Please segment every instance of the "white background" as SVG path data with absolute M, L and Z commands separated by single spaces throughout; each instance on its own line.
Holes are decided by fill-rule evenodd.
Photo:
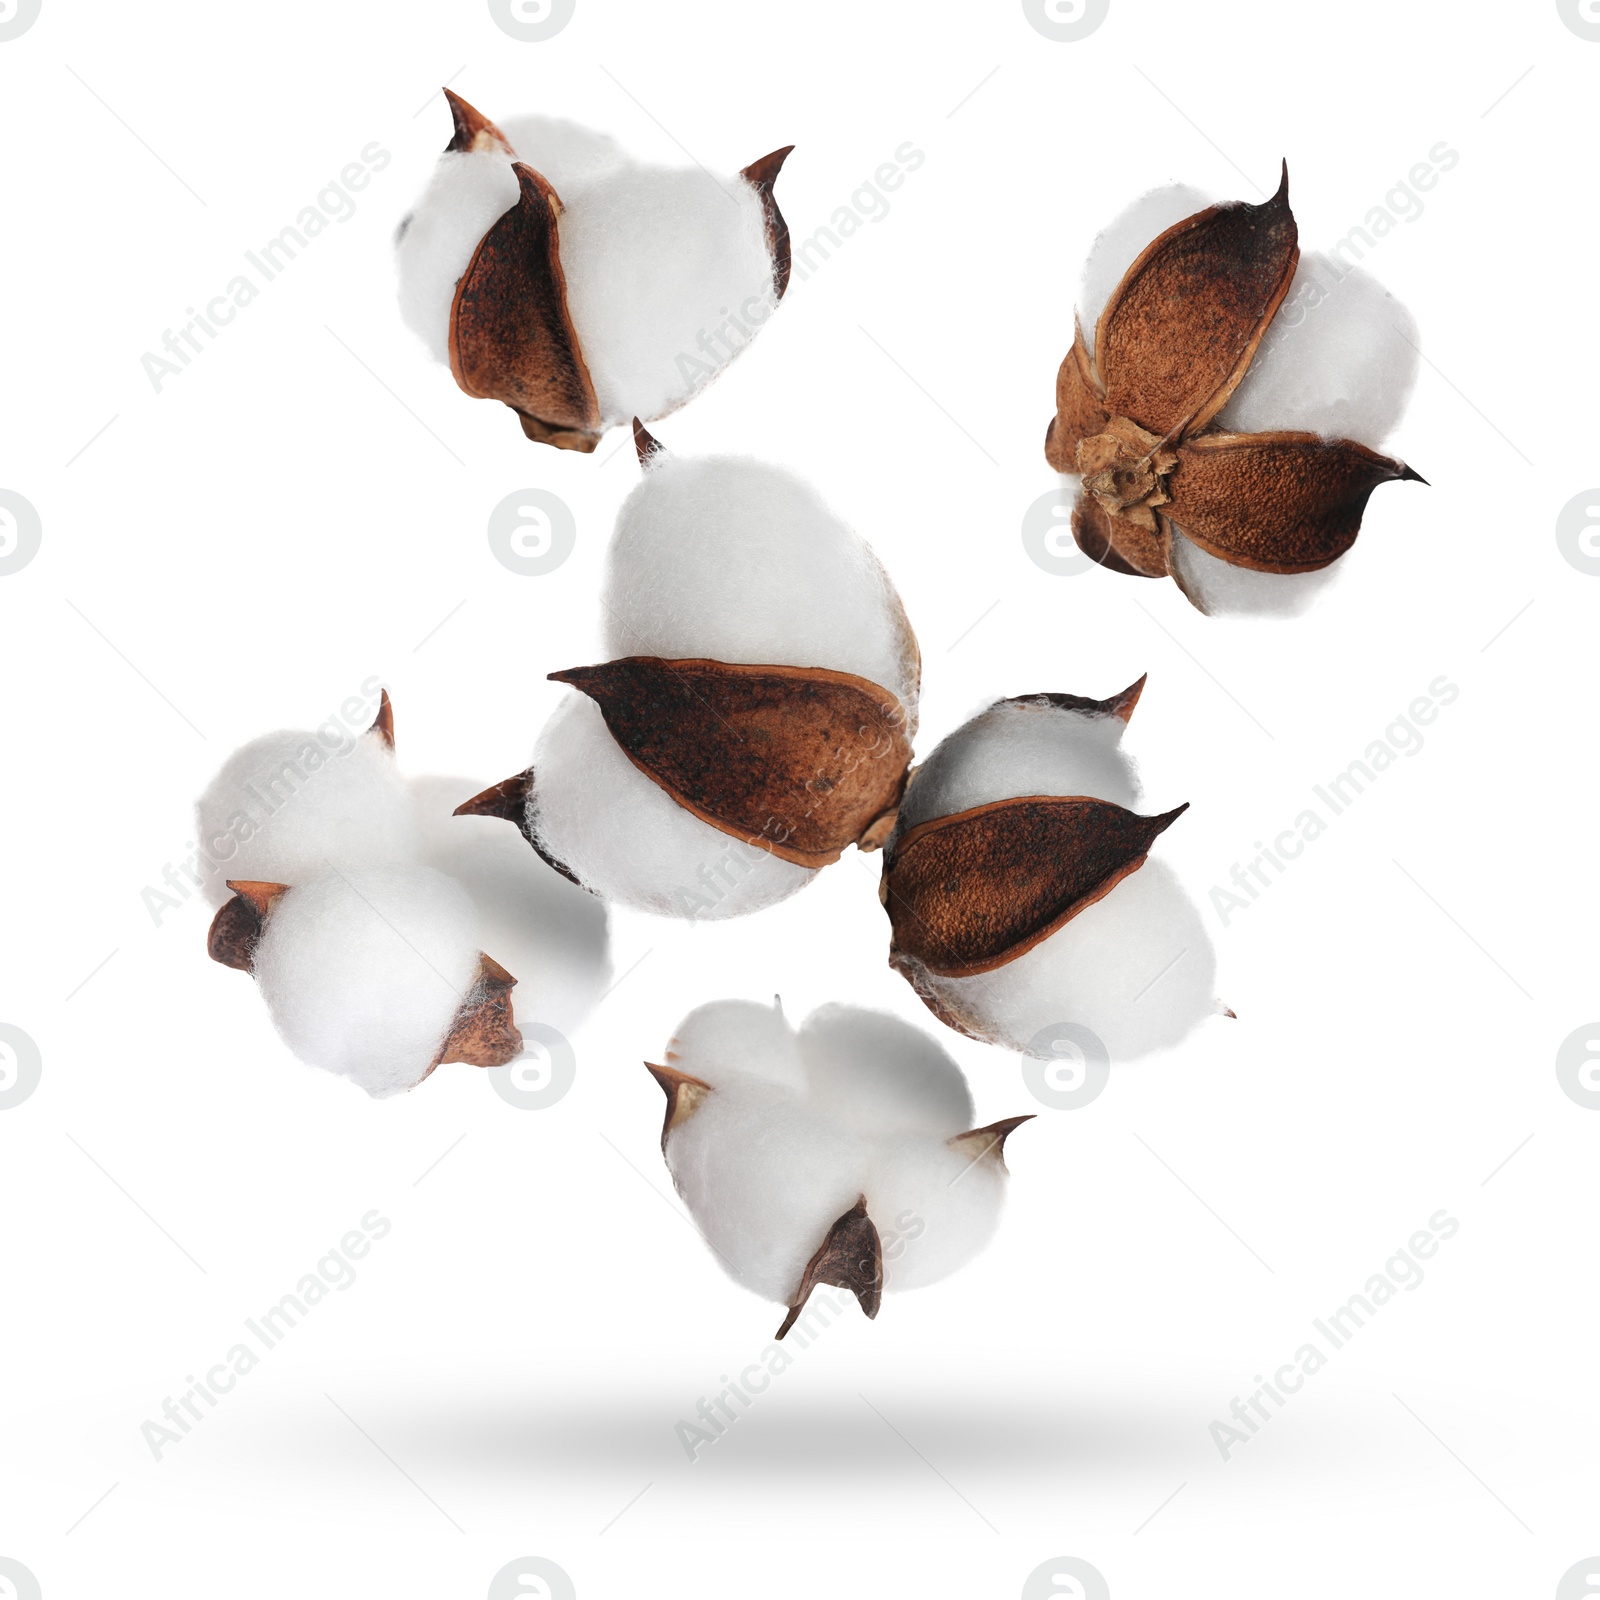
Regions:
M 1561 1092 L 1557 1045 L 1595 1017 L 1592 628 L 1600 581 L 1561 558 L 1554 520 L 1595 466 L 1593 108 L 1600 50 L 1537 4 L 1283 6 L 1275 0 L 1119 0 L 1091 38 L 1053 43 L 1014 4 L 795 8 L 589 0 L 550 42 L 515 42 L 480 4 L 145 8 L 46 0 L 38 23 L 0 48 L 6 354 L 0 480 L 41 513 L 42 552 L 0 585 L 5 777 L 0 1016 L 39 1044 L 41 1087 L 0 1119 L 0 1554 L 27 1565 L 47 1596 L 478 1596 L 513 1557 L 559 1561 L 582 1596 L 1012 1595 L 1050 1557 L 1091 1561 L 1117 1596 L 1553 1595 L 1564 1571 L 1599 1551 L 1594 1345 L 1597 1115 Z M 491 116 L 548 110 L 610 130 L 640 157 L 729 170 L 793 141 L 778 197 L 798 238 L 822 225 L 908 139 L 927 155 L 891 205 L 792 292 L 751 353 L 657 433 L 676 451 L 750 450 L 800 469 L 877 548 L 903 593 L 926 655 L 922 750 L 992 696 L 1048 689 L 1103 695 L 1151 673 L 1131 734 L 1153 810 L 1193 802 L 1160 846 L 1201 901 L 1442 674 L 1461 694 L 1403 758 L 1229 928 L 1206 906 L 1235 1022 L 1209 1021 L 1179 1051 L 1125 1069 L 1082 1111 L 1041 1107 L 1013 1057 L 948 1035 L 985 1119 L 1040 1112 L 1011 1142 L 1012 1202 L 994 1246 L 955 1279 L 834 1324 L 718 1443 L 686 1461 L 673 1424 L 767 1347 L 779 1313 L 727 1282 L 683 1216 L 657 1152 L 661 1098 L 639 1065 L 699 1001 L 780 991 L 792 1016 L 839 998 L 937 1026 L 888 966 L 875 859 L 850 855 L 797 898 L 751 921 L 700 927 L 615 915 L 615 990 L 577 1037 L 577 1086 L 549 1111 L 516 1111 L 459 1065 L 385 1104 L 288 1057 L 245 978 L 207 962 L 198 901 L 153 922 L 140 897 L 192 839 L 189 804 L 230 749 L 265 729 L 317 723 L 374 673 L 392 688 L 406 768 L 499 779 L 523 766 L 557 692 L 544 673 L 598 656 L 596 589 L 613 511 L 638 471 L 621 433 L 588 458 L 527 444 L 509 411 L 462 395 L 397 322 L 388 240 L 448 133 L 443 80 Z M 1258 200 L 1286 155 L 1304 247 L 1344 236 L 1441 140 L 1461 159 L 1365 263 L 1414 309 L 1428 359 L 1394 448 L 1433 483 L 1380 488 L 1342 578 L 1305 620 L 1253 626 L 1201 618 L 1170 584 L 1040 571 L 1020 542 L 1024 511 L 1054 484 L 1040 451 L 1081 260 L 1101 223 L 1157 182 Z M 158 1464 L 139 1430 L 373 1207 L 393 1222 L 349 1291 L 333 1295 Z M 372 140 L 394 157 L 358 202 L 158 395 L 139 362 Z M 1207 1430 L 1442 1207 L 1460 1231 L 1288 1407 L 1224 1462 Z M 528 486 L 559 494 L 577 518 L 576 552 L 545 578 L 508 572 L 484 536 L 490 508 Z

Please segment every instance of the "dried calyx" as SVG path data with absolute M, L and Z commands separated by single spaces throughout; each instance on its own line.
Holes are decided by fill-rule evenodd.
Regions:
M 825 667 L 641 654 L 549 674 L 593 702 L 616 749 L 676 805 L 710 829 L 798 868 L 814 870 L 837 860 L 848 846 L 876 850 L 891 829 L 910 763 L 913 713 L 893 690 L 856 673 Z M 596 887 L 583 862 L 565 858 L 539 828 L 541 775 L 532 766 L 462 804 L 457 814 L 499 816 L 517 825 L 536 851 L 573 881 Z M 916 681 L 916 646 L 898 603 L 866 548 L 848 534 L 851 566 L 840 566 L 841 575 L 882 588 L 866 599 L 886 640 L 897 639 L 903 680 Z M 671 457 L 635 419 L 636 446 L 647 479 L 672 471 Z M 708 533 L 711 517 L 699 517 L 703 538 L 746 538 L 743 524 Z M 672 637 L 688 641 L 709 636 L 687 625 Z M 823 559 L 801 549 L 788 552 L 788 560 Z M 837 588 L 817 606 L 841 602 Z M 662 529 L 652 526 L 646 536 L 661 543 Z
M 1134 771 L 1121 739 L 1144 685 L 1142 680 L 1104 701 L 1058 693 L 1000 700 L 944 740 L 911 776 L 895 831 L 885 847 L 880 894 L 891 924 L 890 961 L 940 1020 L 971 1037 L 1034 1055 L 1050 1056 L 1061 1025 L 1085 1027 L 1121 1060 L 1174 1043 L 1215 1006 L 1210 948 L 1187 897 L 1165 863 L 1146 869 L 1151 846 L 1187 807 L 1141 815 Z
M 869 1319 L 877 1317 L 883 1293 L 920 1287 L 956 1271 L 984 1247 L 997 1225 L 1006 1187 L 1005 1140 L 1027 1116 L 972 1129 L 972 1099 L 958 1067 L 931 1038 L 886 1014 L 842 1006 L 825 1006 L 794 1031 L 778 1007 L 726 1000 L 702 1007 L 682 1023 L 664 1065 L 646 1064 L 667 1098 L 661 1145 L 675 1183 L 707 1241 L 735 1281 L 787 1307 L 777 1338 L 794 1328 L 817 1286 L 849 1289 Z
M 432 957 L 420 951 L 394 920 L 416 900 L 426 921 L 439 903 L 449 912 L 471 914 L 465 891 L 441 874 L 419 866 L 379 868 L 366 863 L 313 880 L 301 892 L 314 906 L 295 905 L 297 890 L 287 883 L 240 878 L 226 880 L 231 896 L 217 910 L 208 930 L 207 953 L 218 963 L 258 976 L 258 958 L 277 918 L 287 906 L 305 917 L 290 939 L 298 948 L 277 967 L 300 967 L 302 983 L 276 970 L 269 1002 L 280 1022 L 284 1013 L 295 1016 L 303 1005 L 318 1006 L 303 993 L 304 971 L 319 968 L 318 940 L 348 956 L 352 942 L 365 937 L 394 940 L 394 961 L 419 968 L 395 978 L 402 987 L 417 981 L 449 983 Z M 437 1008 L 429 1048 L 434 1052 L 399 1070 L 417 1082 L 447 1061 L 494 1068 L 517 1057 L 523 1042 L 513 1016 L 511 993 L 517 979 L 481 950 L 464 982 L 456 983 L 454 1008 Z M 393 708 L 386 690 L 368 736 L 392 753 L 394 745 Z M 377 991 L 347 993 L 341 998 L 354 1016 L 373 1006 L 382 1011 L 383 996 Z M 349 1053 L 333 1047 L 321 1064 L 363 1078 L 344 1058 L 360 1056 L 359 1041 Z M 397 898 L 395 903 L 378 907 L 371 903 L 374 883 Z M 297 802 L 308 821 L 311 801 L 301 797 Z M 359 962 L 357 976 L 371 976 Z
M 1129 267 L 1099 316 L 1091 354 L 1080 324 L 1057 378 L 1057 409 L 1045 439 L 1049 465 L 1083 479 L 1071 518 L 1074 537 L 1091 559 L 1127 575 L 1182 578 L 1171 558 L 1174 527 L 1209 555 L 1236 567 L 1277 574 L 1307 573 L 1330 565 L 1354 543 L 1368 498 L 1376 486 L 1391 480 L 1423 481 L 1409 466 L 1353 441 L 1297 431 L 1246 433 L 1219 430 L 1213 422 L 1243 379 L 1293 280 L 1299 251 L 1285 165 L 1279 191 L 1263 204 L 1231 203 L 1211 206 L 1166 229 Z
M 966 977 L 993 971 L 1025 954 L 1143 865 L 1153 841 L 1187 809 L 1187 804 L 1149 818 L 1107 799 L 1088 795 L 1037 794 L 1000 799 L 920 821 L 894 835 L 886 852 L 879 895 L 891 919 L 891 964 L 904 973 L 917 968 L 945 977 Z M 1061 693 L 1014 697 L 998 705 L 1067 711 L 1087 719 L 1129 720 L 1145 683 L 1145 678 L 1103 702 Z
M 445 89 L 455 126 L 446 154 L 480 154 L 511 160 L 517 186 L 516 200 L 484 233 L 457 283 L 449 317 L 448 352 L 452 375 L 467 395 L 501 401 L 515 411 L 529 440 L 591 453 L 605 430 L 627 418 L 617 405 L 575 325 L 568 273 L 579 269 L 562 247 L 564 200 L 547 176 L 518 158 L 509 138 L 491 120 Z M 744 167 L 736 181 L 754 192 L 760 211 L 751 224 L 762 229 L 771 268 L 758 297 L 783 298 L 790 274 L 790 238 L 773 190 L 789 146 Z M 646 414 L 658 417 L 687 400 L 715 363 L 732 358 L 713 343 L 676 356 L 677 368 L 649 379 L 663 401 Z M 706 328 L 716 328 L 729 314 L 727 306 L 696 309 Z M 603 248 L 598 270 L 608 279 L 624 278 Z M 616 282 L 608 282 L 592 296 L 618 292 Z M 743 340 L 753 331 L 740 321 Z

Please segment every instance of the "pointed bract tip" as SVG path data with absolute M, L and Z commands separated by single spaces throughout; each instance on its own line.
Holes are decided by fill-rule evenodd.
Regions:
M 519 980 L 492 958 L 483 952 L 479 952 L 479 964 L 480 980 L 486 987 L 496 989 L 508 989 L 514 987 Z
M 989 1125 L 956 1135 L 946 1142 L 952 1147 L 967 1153 L 973 1162 L 987 1159 L 995 1161 L 1004 1170 L 1004 1148 L 1007 1138 L 1023 1123 L 1034 1118 L 1035 1113 L 999 1120 Z
M 637 456 L 641 469 L 645 471 L 649 470 L 655 457 L 665 453 L 664 446 L 646 428 L 636 415 L 632 420 L 633 433 Z
M 707 1095 L 713 1092 L 712 1086 L 692 1075 L 674 1068 L 647 1062 L 643 1063 L 667 1098 L 661 1138 L 663 1152 L 670 1132 L 690 1117 Z
M 1429 481 L 1407 464 L 1401 462 L 1401 470 L 1398 476 L 1398 481 L 1413 481 L 1421 483 L 1425 486 L 1431 486 Z
M 229 880 L 226 886 L 234 892 L 233 897 L 218 908 L 208 929 L 207 953 L 215 962 L 252 973 L 255 950 L 263 933 L 266 916 L 275 900 L 288 889 L 284 884 L 252 880 Z
M 254 880 L 225 880 L 225 886 L 250 904 L 259 914 L 266 915 L 275 900 L 288 890 L 289 886 L 282 883 Z
M 1281 161 L 1281 173 L 1279 187 L 1273 199 L 1288 202 L 1289 182 L 1286 156 Z
M 866 1210 L 866 1200 L 863 1194 L 852 1208 L 837 1219 L 805 1269 L 794 1300 L 775 1337 L 781 1341 L 800 1317 L 811 1294 L 819 1282 L 852 1291 L 868 1320 L 874 1320 L 881 1306 L 883 1282 L 883 1259 L 880 1237 Z
M 497 126 L 463 98 L 445 86 L 442 91 L 447 101 L 453 119 L 453 135 L 446 148 L 447 152 L 464 153 L 498 148 L 508 154 L 513 154 L 511 145 Z
M 1169 812 L 1159 815 L 1153 819 L 1158 825 L 1157 833 L 1163 832 L 1168 828 L 1183 814 L 1190 808 L 1190 802 L 1184 802 Z
M 515 822 L 520 826 L 525 813 L 532 772 L 530 768 L 496 784 L 463 802 L 455 808 L 452 814 L 458 816 L 472 815 L 493 817 Z
M 394 719 L 392 703 L 387 690 L 383 688 L 380 692 L 380 704 L 374 721 L 367 731 L 378 736 L 392 752 L 395 747 Z
M 1125 724 L 1129 722 L 1148 680 L 1147 672 L 1121 692 L 1109 698 L 1105 703 L 1108 711 Z
M 796 146 L 790 145 L 771 152 L 743 169 L 740 175 L 757 188 L 771 189 L 786 159 Z

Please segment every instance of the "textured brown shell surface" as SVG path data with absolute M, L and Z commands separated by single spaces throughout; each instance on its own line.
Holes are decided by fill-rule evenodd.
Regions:
M 1074 540 L 1082 551 L 1098 564 L 1126 575 L 1157 578 L 1167 575 L 1170 569 L 1170 533 L 1159 513 L 1155 514 L 1156 531 L 1152 533 L 1127 518 L 1110 513 L 1088 490 L 1080 489 L 1073 506 L 1071 525 Z
M 861 678 L 824 669 L 635 657 L 550 675 L 595 699 L 617 744 L 642 771 L 691 812 L 718 829 L 802 866 L 818 867 L 833 861 L 899 801 L 911 752 L 904 711 L 892 693 Z
M 1183 220 L 1158 237 L 1131 266 L 1105 306 L 1097 328 L 1094 358 L 1104 388 L 1106 409 L 1163 436 L 1180 425 L 1197 429 L 1219 410 L 1247 368 L 1267 326 L 1290 285 L 1298 258 L 1298 230 L 1288 204 L 1286 171 L 1278 192 L 1262 205 L 1231 203 L 1211 207 Z
M 855 1294 L 865 1316 L 874 1320 L 880 1308 L 883 1282 L 883 1261 L 880 1237 L 867 1212 L 863 1196 L 852 1209 L 837 1219 L 806 1267 L 787 1314 L 775 1337 L 781 1341 L 801 1315 L 808 1298 L 819 1283 L 847 1289 Z
M 287 892 L 287 886 L 279 883 L 248 880 L 227 880 L 227 885 L 235 891 L 232 897 L 218 908 L 208 929 L 207 948 L 210 958 L 219 963 L 248 973 L 253 971 L 254 955 L 272 905 L 281 894 Z
M 1082 440 L 1103 431 L 1109 420 L 1080 325 L 1075 324 L 1074 341 L 1058 372 L 1056 388 L 1056 413 L 1047 432 L 1045 452 L 1048 464 L 1058 472 L 1077 473 L 1077 447 Z
M 1354 543 L 1370 493 L 1381 483 L 1415 476 L 1405 465 L 1348 440 L 1328 441 L 1308 432 L 1213 434 L 1190 439 L 1179 449 L 1179 464 L 1166 482 L 1171 501 L 1162 509 L 1193 544 L 1235 566 L 1286 574 L 1327 567 Z
M 792 269 L 790 233 L 775 196 L 775 182 L 784 162 L 793 149 L 792 145 L 772 152 L 742 170 L 740 176 L 754 187 L 762 202 L 769 255 L 772 261 L 775 297 L 781 301 L 788 287 Z
M 911 828 L 897 846 L 887 872 L 892 964 L 908 956 L 937 976 L 969 976 L 991 971 L 1020 956 L 1101 897 L 1142 864 L 1153 841 L 1185 808 L 1146 818 L 1113 803 L 1090 797 L 1031 796 L 991 803 Z
M 512 167 L 519 183 L 519 202 L 491 226 L 458 284 L 450 321 L 450 362 L 457 383 L 469 395 L 500 400 L 518 412 L 528 437 L 565 448 L 592 450 L 600 434 L 602 421 L 593 385 L 568 312 L 564 274 L 559 257 L 559 199 L 545 179 L 524 164 Z
M 522 1036 L 514 1021 L 512 991 L 517 980 L 494 960 L 480 952 L 478 973 L 474 984 L 456 1012 L 449 1031 L 435 1059 L 434 1066 L 450 1061 L 483 1067 L 503 1066 L 515 1059 L 522 1049 Z

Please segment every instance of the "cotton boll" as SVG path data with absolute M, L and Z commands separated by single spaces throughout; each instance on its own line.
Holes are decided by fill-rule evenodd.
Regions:
M 481 782 L 442 776 L 413 778 L 408 786 L 417 819 L 420 862 L 461 882 L 476 904 L 482 924 L 482 947 L 519 979 L 512 1002 L 518 1024 L 544 1023 L 568 1033 L 586 1017 L 611 977 L 607 914 L 604 903 L 555 872 L 500 820 L 479 816 L 454 816 L 454 808 L 486 787 Z
M 352 1079 L 374 1097 L 388 1097 L 415 1086 L 428 1073 L 477 978 L 481 945 L 479 916 L 466 890 L 444 875 L 418 866 L 329 875 L 291 887 L 274 905 L 254 955 L 253 972 L 274 1024 L 290 1050 L 301 1060 Z
M 969 977 L 944 977 L 919 969 L 913 984 L 976 1036 L 1002 1048 L 1049 1057 L 1050 1048 L 1034 1044 L 1041 1032 L 1067 1021 L 1089 1029 L 1103 1042 L 1115 1064 L 1179 1043 L 1199 1021 L 1216 1010 L 1214 952 L 1196 907 L 1167 863 L 1149 859 L 1106 894 L 1028 952 L 993 971 Z
M 1088 348 L 1093 353 L 1096 328 L 1103 309 L 1127 271 L 1149 245 L 1166 230 L 1212 204 L 1212 199 L 1189 185 L 1173 184 L 1150 191 L 1124 209 L 1096 238 L 1084 268 L 1078 303 L 1078 313 Z
M 801 867 L 713 827 L 688 812 L 630 761 L 613 739 L 594 700 L 573 693 L 556 709 L 536 744 L 527 822 L 543 848 L 604 899 L 660 914 L 715 920 L 745 915 L 783 900 L 809 883 L 816 869 Z
M 924 1139 L 902 1138 L 877 1144 L 865 1190 L 869 1214 L 875 1217 L 882 1242 L 886 1293 L 922 1288 L 950 1275 L 979 1254 L 996 1232 L 1004 1202 L 1006 1173 L 1000 1161 L 966 1147 Z
M 865 1138 L 916 1132 L 943 1140 L 973 1127 L 973 1103 L 963 1074 L 948 1053 L 925 1032 L 888 1013 L 835 1004 L 821 1007 L 806 1018 L 798 1040 L 812 1099 Z M 880 1215 L 869 1202 L 869 1214 Z
M 1134 764 L 1120 744 L 1127 724 L 1116 715 L 1093 715 L 1052 705 L 1042 697 L 994 704 L 946 737 L 916 770 L 899 815 L 901 833 L 926 820 L 955 814 L 990 802 L 1032 795 L 1085 796 L 1107 800 L 1132 810 L 1140 794 Z
M 717 1088 L 740 1078 L 756 1078 L 783 1086 L 800 1096 L 806 1090 L 806 1069 L 795 1033 L 777 1003 L 766 1004 L 741 1000 L 724 1000 L 700 1006 L 681 1022 L 666 1054 L 669 1065 Z
M 1267 329 L 1248 371 L 1216 421 L 1225 431 L 1303 430 L 1379 448 L 1398 424 L 1418 374 L 1420 336 L 1408 310 L 1371 275 L 1320 252 L 1302 255 L 1288 295 Z
M 620 509 L 608 557 L 604 597 L 606 648 L 615 656 L 649 655 L 673 659 L 705 658 L 732 663 L 818 667 L 854 674 L 891 691 L 911 713 L 917 701 L 918 656 L 899 598 L 869 546 L 829 509 L 811 485 L 781 467 L 744 457 L 683 458 L 662 451 Z
M 1238 567 L 1218 559 L 1191 542 L 1173 526 L 1170 557 L 1173 576 L 1182 591 L 1200 611 L 1212 616 L 1256 616 L 1291 617 L 1300 615 L 1338 579 L 1354 552 L 1326 567 L 1306 573 L 1279 574 Z
M 199 848 L 222 868 L 202 891 L 214 906 L 231 897 L 224 880 L 257 880 L 298 885 L 336 869 L 349 870 L 412 859 L 419 843 L 412 811 L 390 747 L 374 733 L 352 736 L 341 728 L 337 739 L 329 744 L 323 731 L 280 731 L 251 741 L 229 757 L 196 803 Z
M 550 182 L 564 202 L 583 184 L 629 164 L 626 155 L 611 136 L 568 120 L 535 115 L 500 120 L 499 126 L 516 155 L 499 157 L 508 167 L 514 159 L 532 167 Z
M 690 1117 L 668 1135 L 665 1154 L 674 1182 L 705 1238 L 734 1280 L 767 1299 L 786 1304 L 796 1292 L 807 1265 L 837 1219 L 857 1203 L 869 1169 L 868 1147 L 829 1117 L 822 1115 L 781 1086 L 742 1078 L 706 1096 Z
M 519 191 L 509 158 L 497 151 L 447 152 L 440 157 L 426 190 L 405 222 L 395 245 L 402 321 L 421 339 L 436 360 L 448 365 L 450 321 L 456 286 L 493 222 L 517 203 Z
M 698 168 L 674 169 L 625 166 L 604 173 L 561 196 L 566 206 L 560 225 L 560 251 L 570 312 L 606 425 L 658 417 L 684 403 L 747 344 L 778 305 L 764 206 L 758 190 L 744 178 L 719 179 Z

